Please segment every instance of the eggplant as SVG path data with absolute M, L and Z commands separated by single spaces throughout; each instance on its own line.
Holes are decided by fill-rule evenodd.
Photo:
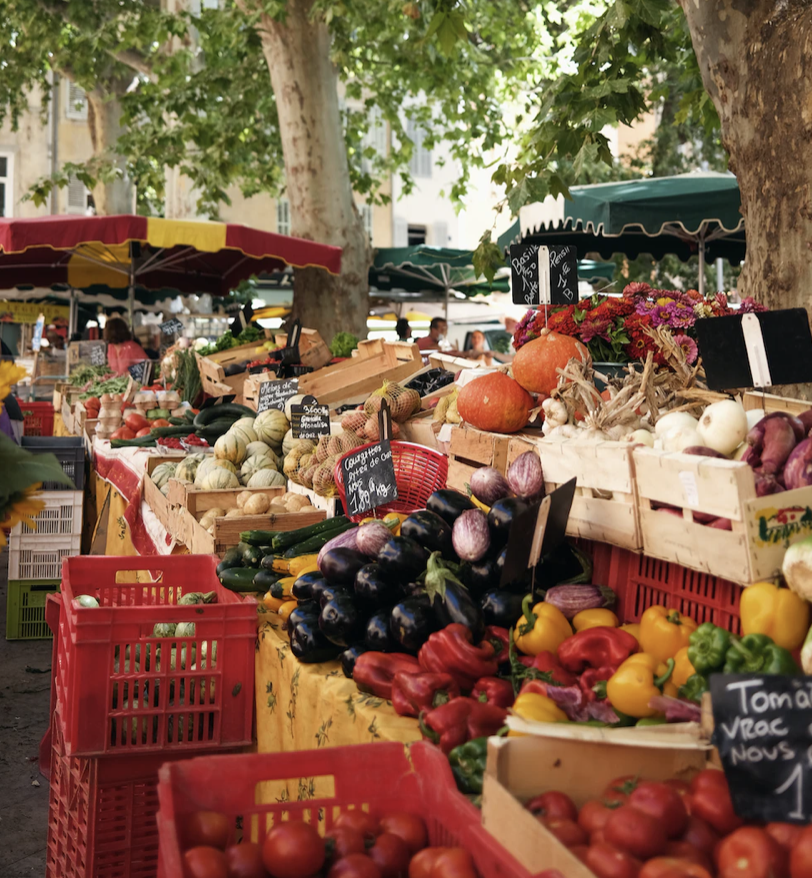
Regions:
M 371 651 L 386 652 L 397 651 L 398 647 L 389 630 L 389 623 L 392 607 L 379 611 L 370 616 L 367 622 L 364 637 L 364 645 L 366 649 Z
M 452 623 L 462 624 L 471 630 L 474 642 L 478 643 L 483 637 L 485 628 L 484 618 L 481 610 L 464 587 L 450 580 L 445 581 L 445 592 L 443 596 L 438 595 L 434 597 L 433 608 L 434 615 L 438 628 L 443 628 Z
M 503 564 L 503 552 L 498 554 L 490 553 L 479 561 L 464 564 L 461 569 L 460 578 L 471 594 L 476 598 L 481 597 L 483 593 L 489 589 L 499 587 L 501 574 L 500 558 Z
M 517 497 L 508 497 L 495 502 L 489 512 L 487 518 L 491 536 L 492 545 L 499 548 L 504 547 L 507 543 L 510 533 L 511 525 L 515 519 L 529 508 L 529 503 Z
M 591 560 L 571 543 L 564 541 L 551 552 L 542 558 L 536 568 L 536 585 L 538 590 L 545 590 L 561 584 L 591 583 L 593 566 Z
M 462 513 L 453 526 L 452 533 L 453 547 L 459 557 L 465 561 L 476 562 L 486 556 L 490 548 L 490 532 L 487 516 L 479 508 Z
M 352 587 L 358 570 L 369 562 L 369 558 L 358 550 L 344 547 L 340 547 L 327 552 L 319 561 L 319 567 L 322 574 L 331 584 Z
M 361 568 L 356 575 L 354 589 L 356 596 L 361 600 L 375 607 L 390 606 L 395 603 L 399 596 L 399 591 L 395 582 L 389 577 L 384 576 L 378 563 L 371 563 Z
M 391 538 L 384 546 L 378 557 L 378 564 L 383 575 L 399 582 L 407 582 L 417 577 L 425 570 L 428 559 L 428 555 L 421 545 L 411 539 L 401 536 Z
M 496 626 L 511 629 L 522 616 L 522 603 L 524 595 L 515 594 L 498 588 L 492 588 L 485 592 L 480 599 L 480 606 L 486 626 Z
M 290 637 L 291 653 L 302 663 L 319 663 L 334 660 L 342 651 L 341 647 L 330 642 L 320 629 L 317 619 L 308 618 L 303 620 L 291 629 Z
M 480 502 L 489 507 L 498 500 L 509 496 L 513 493 L 507 479 L 495 467 L 480 467 L 473 472 L 470 478 L 470 484 L 471 492 Z
M 391 612 L 389 623 L 390 633 L 400 649 L 406 652 L 416 654 L 435 629 L 434 616 L 428 596 L 423 595 L 408 598 L 395 606 Z
M 287 626 L 289 631 L 302 621 L 307 619 L 318 622 L 320 611 L 320 607 L 318 603 L 312 599 L 308 601 L 300 602 L 296 608 L 288 615 Z
M 573 585 L 559 585 L 547 590 L 544 601 L 553 605 L 563 613 L 566 618 L 571 620 L 578 613 L 584 610 L 602 608 L 611 608 L 616 604 L 617 596 L 609 587 L 587 584 L 575 584 Z
M 494 587 L 502 588 L 515 593 L 525 593 L 530 590 L 531 578 L 531 570 L 528 569 L 523 572 L 515 579 L 508 583 L 503 587 L 501 584 L 501 578 L 507 556 L 507 546 L 499 554 L 497 558 L 497 580 Z
M 356 644 L 344 650 L 339 657 L 344 675 L 346 678 L 352 678 L 355 662 L 360 655 L 367 651 L 366 647 L 360 644 Z
M 401 523 L 400 535 L 413 540 L 430 551 L 440 551 L 446 559 L 455 557 L 452 541 L 452 533 L 451 526 L 441 517 L 437 514 L 428 510 L 422 510 L 411 514 Z
M 426 504 L 427 510 L 440 516 L 449 526 L 453 526 L 454 522 L 464 511 L 477 508 L 466 496 L 457 491 L 450 489 L 443 489 L 434 492 L 429 498 Z
M 333 586 L 328 583 L 318 592 L 318 600 L 319 606 L 323 609 L 328 602 L 340 597 L 352 597 L 352 592 L 348 589 L 341 586 Z
M 313 599 L 314 595 L 313 589 L 317 583 L 324 584 L 320 587 L 326 586 L 326 581 L 319 572 L 310 572 L 302 575 L 296 580 L 291 588 L 291 596 L 299 601 L 303 601 Z
M 362 631 L 362 618 L 358 608 L 349 594 L 341 594 L 334 597 L 323 604 L 319 620 L 319 627 L 322 632 L 331 642 L 343 647 L 347 647 L 358 640 Z
M 425 595 L 425 588 L 422 583 L 413 581 L 405 584 L 402 584 L 399 589 L 399 600 L 420 595 Z

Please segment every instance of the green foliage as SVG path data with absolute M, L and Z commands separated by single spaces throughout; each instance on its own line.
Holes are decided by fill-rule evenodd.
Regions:
M 330 344 L 330 351 L 334 357 L 341 357 L 345 358 L 351 356 L 352 351 L 358 347 L 358 338 L 352 334 L 347 332 L 338 332 L 333 338 Z

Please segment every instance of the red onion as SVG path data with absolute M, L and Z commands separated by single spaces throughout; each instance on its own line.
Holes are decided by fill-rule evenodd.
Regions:
M 511 489 L 506 479 L 499 471 L 492 467 L 483 467 L 476 470 L 472 475 L 470 481 L 471 492 L 477 500 L 489 507 L 499 500 L 511 495 Z
M 698 456 L 702 456 L 723 459 L 728 459 L 727 457 L 714 449 L 706 446 L 690 446 L 683 449 L 683 453 Z
M 804 412 L 798 414 L 797 417 L 804 427 L 805 435 L 808 436 L 810 430 L 812 430 L 812 407 Z
M 474 562 L 480 560 L 487 552 L 490 547 L 490 534 L 487 517 L 480 509 L 474 509 L 463 512 L 454 523 L 452 531 L 452 541 L 454 549 L 461 560 Z
M 515 459 L 508 469 L 507 482 L 516 495 L 525 499 L 534 499 L 540 497 L 544 490 L 544 482 L 541 461 L 536 451 L 527 451 Z
M 777 419 L 781 419 L 787 422 L 793 429 L 797 443 L 806 437 L 808 430 L 804 428 L 804 423 L 800 418 L 793 415 L 788 412 L 780 411 L 778 412 L 773 412 L 765 416 L 756 426 L 762 425 L 766 422 Z
M 756 494 L 760 497 L 783 492 L 785 489 L 777 480 L 774 476 L 768 475 L 757 477 L 755 482 Z
M 791 453 L 784 468 L 784 480 L 787 490 L 791 490 L 812 485 L 812 439 L 805 439 L 798 444 Z
M 776 474 L 782 467 L 797 443 L 797 432 L 791 421 L 776 414 L 780 417 L 767 416 L 751 429 L 747 437 L 748 447 L 742 459 L 755 470 L 768 474 Z M 794 419 L 800 426 L 800 422 Z

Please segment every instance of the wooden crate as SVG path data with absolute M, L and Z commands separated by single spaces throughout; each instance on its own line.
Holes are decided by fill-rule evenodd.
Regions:
M 608 441 L 595 444 L 579 444 L 553 441 L 523 434 L 511 440 L 508 457 L 508 465 L 526 450 L 535 449 L 541 459 L 546 491 L 550 491 L 576 477 L 576 489 L 566 531 L 567 535 L 608 543 L 639 552 L 642 546 L 639 518 L 639 505 L 636 493 L 632 447 L 629 443 Z
M 443 424 L 433 421 L 433 410 L 418 413 L 399 425 L 401 439 L 431 448 L 435 450 L 441 450 L 437 437 Z
M 183 455 L 151 455 L 147 461 L 146 473 L 143 483 L 143 498 L 168 533 L 175 534 L 178 524 L 178 510 L 171 503 L 168 497 L 163 494 L 152 479 L 152 474 L 156 467 L 163 463 L 180 463 L 183 459 Z
M 74 421 L 73 406 L 68 397 L 64 397 L 62 404 L 61 413 L 62 420 L 66 430 L 70 433 L 74 433 Z
M 203 390 L 212 397 L 236 394 L 235 403 L 242 403 L 243 384 L 248 375 L 247 370 L 239 374 L 231 376 L 226 376 L 225 369 L 230 366 L 243 361 L 258 359 L 262 355 L 256 353 L 263 343 L 263 339 L 259 339 L 255 342 L 214 353 L 206 356 L 196 355 Z M 265 340 L 272 338 L 269 331 L 265 329 Z
M 449 442 L 449 462 L 447 486 L 467 494 L 471 476 L 476 469 L 489 465 L 505 475 L 508 464 L 508 452 L 511 435 L 484 432 L 465 425 L 456 425 L 451 428 L 451 436 Z
M 637 448 L 633 453 L 639 502 L 643 550 L 645 554 L 745 585 L 773 577 L 780 569 L 786 548 L 792 543 L 812 534 L 812 486 L 763 497 L 756 497 L 754 473 L 747 463 L 674 453 L 666 454 L 650 449 Z M 695 520 L 696 513 L 731 519 L 732 531 L 714 529 Z M 676 506 L 683 509 L 683 517 L 652 508 L 652 503 Z
M 319 510 L 323 510 L 327 519 L 343 514 L 340 500 L 336 497 L 330 498 L 319 495 L 313 490 L 288 480 L 288 490 L 292 493 L 299 494 L 308 498 L 312 506 Z
M 333 358 L 332 354 L 328 346 L 317 330 L 302 328 L 299 343 L 300 361 L 304 366 L 309 366 L 315 371 L 327 366 Z M 275 333 L 275 342 L 283 347 L 287 342 L 287 333 Z
M 174 506 L 188 509 L 198 519 L 211 508 L 231 508 L 236 505 L 236 497 L 245 490 L 253 493 L 265 493 L 270 499 L 285 493 L 285 487 L 248 488 L 242 487 L 234 489 L 210 490 L 195 489 L 192 485 L 175 479 L 170 479 L 170 486 L 168 496 L 169 502 Z
M 746 411 L 761 409 L 768 413 L 782 411 L 797 415 L 807 411 L 812 407 L 812 402 L 791 398 L 787 398 L 775 395 L 750 391 L 743 394 L 742 403 Z
M 54 384 L 53 399 L 54 411 L 61 411 L 63 404 L 66 400 L 71 404 L 77 401 L 82 392 L 81 388 L 75 387 L 67 382 L 59 381 Z

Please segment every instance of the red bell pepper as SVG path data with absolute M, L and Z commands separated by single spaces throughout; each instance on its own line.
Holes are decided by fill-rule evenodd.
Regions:
M 512 683 L 508 680 L 492 677 L 485 677 L 477 681 L 472 690 L 471 697 L 481 702 L 491 704 L 505 709 L 511 707 L 516 699 Z
M 470 691 L 478 679 L 487 676 L 495 676 L 499 665 L 493 645 L 486 641 L 474 646 L 472 632 L 467 627 L 457 623 L 452 623 L 442 630 L 432 634 L 421 648 L 418 655 L 420 666 L 424 671 L 450 674 L 462 691 Z
M 471 698 L 462 697 L 455 699 L 420 716 L 420 729 L 425 738 L 435 742 L 446 755 L 458 746 L 476 738 L 494 735 L 503 727 L 507 716 L 506 710 L 492 705 L 479 702 Z
M 580 673 L 587 668 L 595 668 L 610 667 L 615 669 L 632 654 L 638 651 L 638 642 L 631 634 L 618 628 L 604 627 L 597 627 L 583 630 L 568 638 L 558 647 L 557 654 L 561 665 L 567 670 L 573 673 Z
M 510 633 L 508 629 L 495 626 L 489 626 L 485 628 L 483 640 L 491 643 L 495 649 L 496 657 L 500 664 L 507 664 L 510 660 L 509 652 L 510 648 Z
M 449 674 L 409 673 L 400 672 L 395 675 L 392 686 L 392 703 L 396 713 L 402 716 L 418 717 L 422 711 L 431 710 L 460 696 L 460 688 Z
M 421 669 L 417 660 L 412 656 L 395 653 L 367 652 L 359 656 L 355 663 L 353 671 L 353 679 L 360 690 L 388 700 L 392 700 L 392 689 L 394 676 L 400 672 L 410 674 L 420 673 Z
M 589 668 L 582 673 L 578 682 L 583 692 L 588 695 L 592 695 L 601 700 L 606 699 L 606 683 L 614 673 L 615 669 L 608 666 L 598 668 Z
M 528 672 L 525 677 L 529 679 L 540 679 L 553 685 L 568 686 L 577 685 L 577 677 L 563 668 L 558 658 L 553 652 L 543 651 L 534 656 Z

